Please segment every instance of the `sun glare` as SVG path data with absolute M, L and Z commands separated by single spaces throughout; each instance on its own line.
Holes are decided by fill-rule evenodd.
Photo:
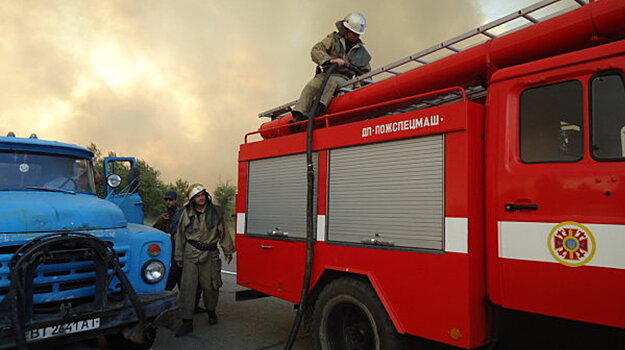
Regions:
M 149 83 L 158 84 L 160 76 L 158 70 L 152 62 L 143 57 L 133 55 L 123 51 L 123 47 L 112 44 L 106 44 L 98 47 L 92 51 L 91 58 L 91 63 L 96 77 L 104 82 L 111 87 L 120 88 L 128 87 L 140 80 L 142 84 Z

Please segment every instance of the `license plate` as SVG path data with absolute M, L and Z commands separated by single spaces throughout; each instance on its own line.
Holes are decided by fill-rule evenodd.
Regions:
M 82 332 L 100 328 L 100 318 L 92 318 L 94 319 L 89 319 L 51 326 L 34 329 L 26 331 L 26 337 L 27 341 L 31 341 L 54 337 L 69 334 Z

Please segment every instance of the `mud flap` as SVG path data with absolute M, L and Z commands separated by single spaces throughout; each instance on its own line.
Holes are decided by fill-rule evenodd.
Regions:
M 140 322 L 133 327 L 128 328 L 123 331 L 123 336 L 127 339 L 134 343 L 141 344 L 145 343 L 148 339 L 147 338 L 147 334 L 152 330 L 149 328 L 154 328 L 154 326 L 148 323 L 144 322 Z
M 178 327 L 178 309 L 174 309 L 172 310 L 168 310 L 161 313 L 150 323 L 154 327 L 164 327 L 171 330 L 175 331 Z

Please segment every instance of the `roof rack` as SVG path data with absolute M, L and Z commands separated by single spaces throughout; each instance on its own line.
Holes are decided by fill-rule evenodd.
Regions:
M 588 0 L 544 0 L 472 30 L 392 63 L 350 80 L 340 87 L 341 93 L 347 93 L 361 88 L 356 83 L 363 82 L 367 85 L 377 83 L 371 78 L 375 77 L 380 81 L 402 73 L 396 69 L 411 63 L 416 63 L 417 67 L 405 71 L 409 71 L 438 60 L 427 57 L 439 53 L 447 53 L 449 54 L 438 59 L 461 52 L 489 40 L 500 37 L 581 7 L 588 4 Z M 273 119 L 290 112 L 292 107 L 296 104 L 297 99 L 259 114 L 259 117 L 269 117 Z M 552 11 L 539 18 L 531 14 L 544 9 Z M 572 6 L 563 9 L 559 9 L 551 5 L 572 2 Z M 507 30 L 500 34 L 494 34 L 493 29 L 502 29 Z M 515 25 L 511 23 L 520 19 L 522 23 Z M 473 42 L 476 37 L 483 41 Z M 461 48 L 463 44 L 467 46 Z M 506 25 L 510 26 L 509 30 Z

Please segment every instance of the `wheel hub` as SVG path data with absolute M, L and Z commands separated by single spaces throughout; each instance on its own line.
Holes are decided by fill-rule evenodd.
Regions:
M 373 326 L 363 310 L 352 304 L 348 303 L 343 303 L 335 307 L 329 318 L 330 322 L 327 325 L 327 332 L 333 349 L 358 350 L 375 350 L 375 336 Z

